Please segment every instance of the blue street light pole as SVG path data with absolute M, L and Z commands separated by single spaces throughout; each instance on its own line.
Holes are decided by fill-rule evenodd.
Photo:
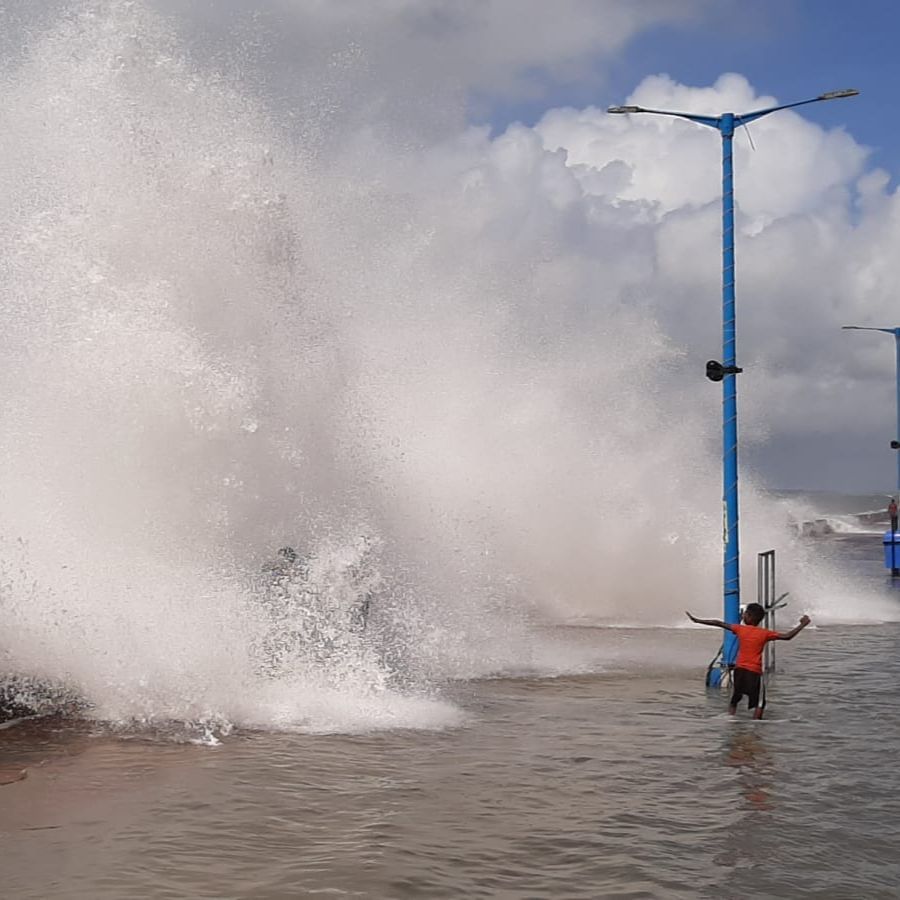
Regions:
M 674 111 L 651 109 L 631 105 L 609 107 L 608 112 L 614 114 L 646 113 L 681 118 L 718 130 L 722 140 L 722 161 L 723 187 L 722 191 L 723 237 L 722 253 L 723 263 L 722 288 L 723 362 L 710 361 L 707 365 L 707 375 L 712 381 L 723 381 L 723 495 L 725 516 L 723 582 L 724 606 L 724 622 L 737 623 L 740 618 L 740 584 L 738 510 L 737 406 L 736 375 L 741 372 L 736 363 L 733 171 L 732 148 L 734 129 L 774 112 L 826 100 L 856 96 L 859 91 L 848 89 L 825 93 L 811 99 L 758 110 L 743 114 L 725 113 L 718 116 L 707 116 Z M 730 632 L 726 632 L 722 650 L 723 666 L 733 666 L 737 652 L 737 638 Z M 713 669 L 708 682 L 715 687 L 721 680 L 721 670 Z
M 894 328 L 883 328 L 863 326 L 842 326 L 843 330 L 863 330 L 880 332 L 893 335 L 895 339 L 895 354 L 896 362 L 895 367 L 896 389 L 896 427 L 895 436 L 891 443 L 892 448 L 897 451 L 897 485 L 898 501 L 900 501 L 900 327 Z

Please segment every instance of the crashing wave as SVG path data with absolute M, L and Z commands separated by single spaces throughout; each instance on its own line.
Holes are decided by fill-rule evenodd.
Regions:
M 795 521 L 794 525 L 799 535 L 806 537 L 821 537 L 833 535 L 864 535 L 879 534 L 887 528 L 889 524 L 886 509 L 851 514 L 837 515 L 824 515 L 817 518 Z

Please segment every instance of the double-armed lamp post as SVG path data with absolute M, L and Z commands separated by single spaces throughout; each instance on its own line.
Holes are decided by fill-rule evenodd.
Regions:
M 723 338 L 722 361 L 709 361 L 706 368 L 707 378 L 723 382 L 723 477 L 725 522 L 724 527 L 724 563 L 723 582 L 725 623 L 737 623 L 740 618 L 740 573 L 738 496 L 737 409 L 736 375 L 742 371 L 736 363 L 734 231 L 734 206 L 732 144 L 735 129 L 775 112 L 821 101 L 857 96 L 858 90 L 848 89 L 825 93 L 811 99 L 757 110 L 742 114 L 724 113 L 718 116 L 708 116 L 676 111 L 649 109 L 638 106 L 612 106 L 607 111 L 613 114 L 651 114 L 680 118 L 718 130 L 722 141 L 722 210 L 723 214 L 722 247 L 723 270 L 722 281 L 722 308 Z M 722 650 L 722 662 L 725 667 L 733 666 L 737 651 L 737 639 L 731 632 L 726 632 Z M 721 670 L 711 670 L 709 683 L 715 687 L 721 680 Z

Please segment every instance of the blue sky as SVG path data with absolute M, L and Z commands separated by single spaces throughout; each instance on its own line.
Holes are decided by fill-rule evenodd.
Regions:
M 513 118 L 532 123 L 549 107 L 564 105 L 608 105 L 622 102 L 646 75 L 665 73 L 681 83 L 700 86 L 712 84 L 721 73 L 736 72 L 745 75 L 759 92 L 773 95 L 783 102 L 805 99 L 829 90 L 855 86 L 862 95 L 853 100 L 806 110 L 804 115 L 828 128 L 841 123 L 862 143 L 873 149 L 872 163 L 896 173 L 900 120 L 891 113 L 900 106 L 895 92 L 900 84 L 900 5 L 881 0 L 858 0 L 854 3 L 840 3 L 829 0 L 756 0 L 742 4 L 723 3 L 702 19 L 679 25 L 662 25 L 643 31 L 606 67 L 602 86 L 585 82 L 557 87 L 535 102 L 495 109 L 492 123 L 500 128 Z

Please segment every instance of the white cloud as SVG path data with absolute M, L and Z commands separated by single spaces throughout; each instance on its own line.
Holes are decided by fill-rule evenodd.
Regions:
M 660 213 L 709 203 L 721 197 L 721 149 L 716 132 L 678 118 L 638 114 L 610 116 L 604 110 L 589 108 L 585 110 L 558 109 L 548 112 L 536 127 L 549 150 L 565 147 L 571 166 L 585 165 L 586 191 L 598 189 L 593 173 L 611 166 L 620 172 L 623 165 L 631 172 L 627 182 L 610 185 L 614 192 L 604 194 L 617 201 L 646 201 L 656 205 Z M 754 149 L 744 128 L 737 131 L 734 143 L 736 182 L 741 210 L 757 228 L 777 218 L 808 211 L 824 201 L 832 188 L 846 186 L 861 171 L 867 152 L 841 129 L 824 130 L 791 110 L 758 120 L 751 125 Z M 676 83 L 666 76 L 647 77 L 625 102 L 640 106 L 717 115 L 725 111 L 749 111 L 777 104 L 775 98 L 756 95 L 742 75 L 724 75 L 710 88 L 691 88 Z
M 864 172 L 867 151 L 839 127 L 823 127 L 790 110 L 761 119 L 752 125 L 755 150 L 741 130 L 736 136 L 737 270 L 740 357 L 745 364 L 758 363 L 741 381 L 749 413 L 773 431 L 820 435 L 819 452 L 827 453 L 827 435 L 853 424 L 863 441 L 871 438 L 871 428 L 884 420 L 893 361 L 887 345 L 879 352 L 870 340 L 857 341 L 840 331 L 840 324 L 893 323 L 898 262 L 890 248 L 896 241 L 898 201 L 884 172 Z M 655 247 L 642 266 L 646 292 L 657 297 L 657 313 L 681 345 L 700 355 L 713 352 L 719 327 L 718 315 L 721 173 L 720 139 L 714 131 L 677 119 L 647 115 L 611 116 L 598 109 L 549 111 L 535 128 L 549 152 L 562 150 L 587 199 L 594 196 L 620 212 L 620 227 L 625 232 L 641 219 L 652 222 Z M 638 105 L 711 114 L 765 108 L 777 99 L 756 95 L 744 77 L 726 74 L 709 88 L 689 88 L 662 76 L 647 78 L 626 101 Z M 818 118 L 841 121 L 836 103 L 814 108 Z M 847 471 L 848 484 L 857 474 Z

